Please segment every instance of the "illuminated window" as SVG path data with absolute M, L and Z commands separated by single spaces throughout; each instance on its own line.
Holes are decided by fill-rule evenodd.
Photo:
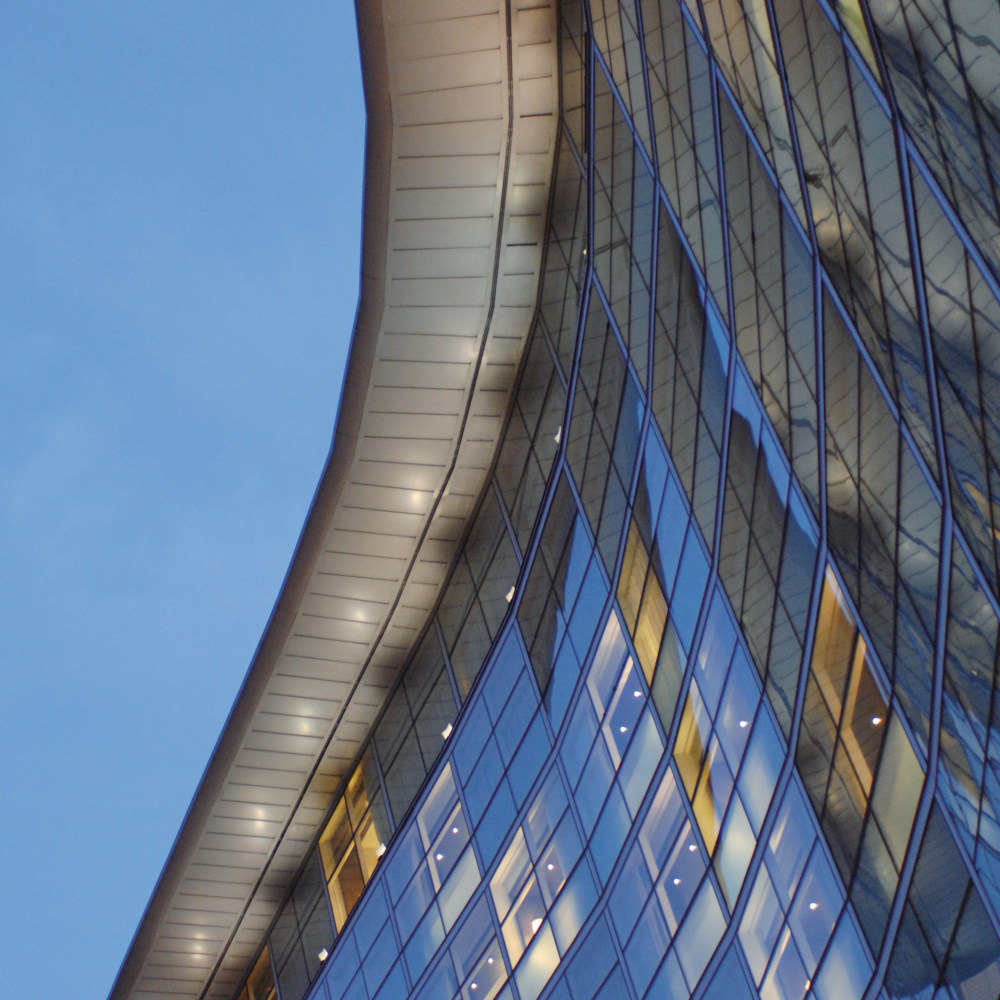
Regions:
M 276 1000 L 277 995 L 270 963 L 269 953 L 266 946 L 255 963 L 244 987 L 239 994 L 239 1000 Z
M 567 797 L 557 772 L 553 771 L 530 808 L 523 824 L 519 827 L 490 884 L 492 896 L 502 928 L 503 939 L 512 966 L 517 966 L 526 953 L 531 954 L 527 964 L 535 969 L 518 973 L 518 981 L 540 989 L 561 954 L 571 943 L 583 919 L 573 920 L 561 905 L 562 897 L 569 898 L 577 890 L 567 887 L 567 880 L 581 853 L 582 845 L 571 815 L 566 809 Z M 553 937 L 553 923 L 559 940 Z M 543 967 L 549 970 L 542 976 Z
M 358 766 L 350 779 L 344 796 L 338 804 L 320 839 L 319 847 L 337 931 L 342 928 L 381 858 L 390 834 L 378 779 L 369 752 Z
M 636 523 L 633 519 L 630 524 L 621 574 L 619 578 L 617 595 L 627 625 L 632 635 L 639 661 L 648 684 L 652 683 L 667 620 L 667 603 L 661 586 L 653 569 Z
M 320 850 L 325 874 L 327 878 L 330 898 L 335 922 L 338 931 L 342 928 L 363 890 L 365 881 L 349 821 L 345 802 L 341 800 L 320 840 Z
M 915 815 L 924 775 L 897 713 L 881 694 L 874 677 L 870 653 L 834 576 L 828 569 L 825 580 L 811 662 L 796 763 L 845 882 L 855 881 L 851 895 L 873 948 L 880 943 Z
M 481 898 L 457 935 L 450 949 L 450 955 L 461 986 L 458 996 L 463 1000 L 493 1000 L 506 980 L 506 968 L 494 932 L 494 928 L 485 899 Z

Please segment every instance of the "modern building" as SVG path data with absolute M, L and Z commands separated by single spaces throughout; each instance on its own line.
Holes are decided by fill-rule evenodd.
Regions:
M 982 0 L 375 0 L 357 5 L 369 116 L 361 302 L 332 452 L 290 570 L 249 673 L 111 994 L 114 999 L 279 1000 L 765 998 L 994 1000 L 1000 992 L 1000 710 L 996 669 L 1000 606 L 1000 6 Z

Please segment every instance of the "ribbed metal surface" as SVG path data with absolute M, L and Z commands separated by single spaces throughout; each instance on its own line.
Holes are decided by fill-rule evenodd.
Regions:
M 245 685 L 111 995 L 115 998 L 211 997 L 225 1000 L 233 994 L 311 843 L 336 790 L 435 601 L 493 458 L 535 301 L 554 144 L 558 96 L 554 7 L 511 8 L 493 2 L 402 0 L 359 12 L 370 116 L 362 301 L 333 452 L 288 579 Z

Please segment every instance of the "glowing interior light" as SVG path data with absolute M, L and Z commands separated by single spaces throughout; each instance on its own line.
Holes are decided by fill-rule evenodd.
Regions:
M 550 862 L 546 866 L 548 871 L 550 871 L 554 870 L 554 863 Z
M 453 835 L 457 835 L 459 832 L 459 827 L 455 826 L 453 826 L 451 831 Z
M 512 585 L 506 594 L 505 599 L 508 604 L 511 603 L 515 593 L 515 587 L 516 586 Z
M 487 964 L 491 966 L 494 962 L 493 956 L 489 956 L 487 959 Z
M 884 720 L 879 716 L 873 716 L 871 720 L 872 725 L 876 726 L 880 724 Z
M 381 858 L 385 853 L 387 849 L 384 842 L 380 842 L 376 849 L 375 854 L 377 858 Z
M 695 843 L 691 843 L 688 848 L 689 852 L 694 852 L 697 850 L 697 846 Z
M 739 727 L 741 728 L 745 728 L 749 725 L 747 720 L 740 720 L 739 723 Z
M 478 988 L 477 983 L 473 982 L 472 984 L 471 982 L 471 990 L 475 990 Z
M 816 902 L 810 902 L 809 904 L 809 908 L 811 911 L 815 911 L 818 907 L 819 904 Z
M 623 734 L 627 732 L 627 726 L 622 725 L 619 728 L 620 733 L 624 733 Z
M 637 698 L 641 698 L 642 694 L 641 690 L 634 690 L 633 695 L 633 697 Z
M 329 956 L 329 952 L 326 948 L 322 948 L 318 953 L 318 957 L 321 962 L 325 962 Z
M 453 727 L 451 723 L 448 723 L 444 730 L 441 731 L 442 738 L 446 740 L 449 738 L 453 730 Z
M 531 920 L 530 926 L 532 935 L 534 935 L 539 929 L 542 923 L 542 918 L 538 917 Z
M 585 246 L 582 251 L 583 256 L 587 256 L 587 249 Z
M 561 443 L 561 438 L 562 426 L 560 425 L 554 437 L 554 441 L 557 445 Z
M 673 883 L 675 886 L 681 884 L 681 878 L 677 877 L 673 878 Z
M 439 861 L 443 860 L 444 856 L 443 853 L 437 853 L 435 856 L 436 860 Z

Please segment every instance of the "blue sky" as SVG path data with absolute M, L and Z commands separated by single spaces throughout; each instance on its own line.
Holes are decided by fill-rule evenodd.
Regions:
M 281 583 L 330 443 L 358 291 L 360 196 L 364 127 L 353 5 L 341 0 L 280 4 L 261 0 L 7 1 L 0 8 L 0 450 L 0 922 L 7 993 L 37 998 L 106 996 L 249 662 Z

